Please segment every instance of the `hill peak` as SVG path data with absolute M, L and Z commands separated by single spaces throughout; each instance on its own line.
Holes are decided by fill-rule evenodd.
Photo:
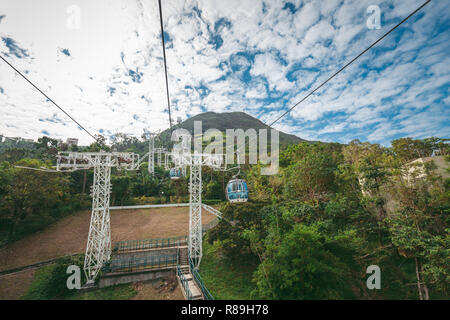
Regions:
M 209 111 L 191 117 L 179 124 L 173 126 L 173 129 L 182 128 L 187 130 L 192 134 L 194 130 L 194 121 L 202 121 L 202 128 L 203 132 L 213 128 L 224 132 L 228 129 L 240 129 L 247 130 L 252 128 L 256 130 L 263 129 L 270 129 L 270 127 L 258 119 L 244 112 L 226 112 L 220 113 Z M 284 133 L 280 131 L 279 137 L 280 139 L 280 145 L 295 144 L 306 141 L 294 135 Z M 166 130 L 161 133 L 161 137 L 165 137 L 169 138 L 170 130 Z

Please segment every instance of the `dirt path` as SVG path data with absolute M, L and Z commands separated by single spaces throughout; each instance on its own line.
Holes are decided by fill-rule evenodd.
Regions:
M 34 279 L 35 270 L 27 270 L 22 272 L 21 272 L 10 275 L 5 275 L 0 278 L 0 300 L 17 300 L 26 293 L 29 287 Z
M 1 248 L 0 249 L 0 271 L 31 264 L 65 255 L 84 252 L 88 235 L 90 219 L 90 211 L 81 211 L 65 218 L 41 232 L 35 234 Z M 111 231 L 112 241 L 158 238 L 187 235 L 189 227 L 189 207 L 184 207 L 171 208 L 116 210 L 111 211 Z M 201 223 L 208 223 L 216 217 L 204 211 Z M 0 286 L 5 285 L 3 281 Z
M 184 300 L 184 296 L 178 283 L 175 276 L 166 279 L 158 281 L 138 283 L 133 283 L 132 286 L 137 292 L 136 296 L 131 299 L 134 300 Z

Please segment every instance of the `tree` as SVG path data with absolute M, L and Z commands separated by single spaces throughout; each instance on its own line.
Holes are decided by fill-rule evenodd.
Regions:
M 0 163 L 0 201 L 4 198 L 8 191 L 10 190 L 13 178 L 12 169 L 11 165 L 7 161 L 3 161 L 5 162 Z
M 112 143 L 112 149 L 116 151 L 123 152 L 125 151 L 130 152 L 134 152 L 139 151 L 136 149 L 140 149 L 138 146 L 139 142 L 140 142 L 138 138 L 130 136 L 124 133 L 116 133 L 111 137 Z
M 397 139 L 392 141 L 392 147 L 393 151 L 397 156 L 403 163 L 411 161 L 415 159 L 425 157 L 429 157 L 436 153 L 440 155 L 445 155 L 449 153 L 450 148 L 448 144 L 449 139 L 442 139 L 437 137 L 433 137 L 422 139 L 413 139 L 408 137 Z
M 264 207 L 265 203 L 249 201 L 249 202 L 238 204 L 227 203 L 220 208 L 220 210 L 227 221 L 223 220 L 214 228 L 209 231 L 208 241 L 211 243 L 217 240 L 221 242 L 221 251 L 226 259 L 230 261 L 255 261 L 255 257 L 250 248 L 250 243 L 248 239 L 243 236 L 244 230 L 254 227 L 260 230 L 262 221 L 261 216 L 263 214 L 261 210 Z M 228 221 L 236 222 L 232 225 Z
M 259 163 L 250 168 L 247 173 L 246 177 L 246 181 L 249 189 L 250 197 L 255 200 L 264 202 L 274 200 L 280 196 L 282 189 L 282 181 L 279 175 L 262 175 L 261 172 L 262 165 Z
M 407 167 L 397 173 L 391 185 L 391 192 L 398 204 L 398 208 L 387 220 L 393 244 L 403 257 L 414 260 L 419 299 L 426 300 L 430 298 L 430 288 L 434 288 L 439 293 L 446 297 L 449 292 L 448 281 L 450 277 L 450 272 L 444 263 L 450 259 L 448 228 L 450 207 L 449 192 L 445 188 L 442 178 L 434 174 L 435 166 L 431 163 L 425 163 L 425 177 L 413 177 L 415 173 L 408 172 L 408 179 L 406 173 Z
M 349 267 L 338 258 L 331 250 L 330 241 L 320 233 L 316 227 L 296 224 L 291 231 L 282 236 L 280 244 L 269 251 L 265 259 L 260 265 L 254 275 L 254 280 L 257 285 L 257 294 L 263 298 L 276 299 L 340 299 L 353 297 L 348 280 Z
M 214 200 L 219 199 L 223 199 L 223 194 L 221 185 L 216 181 L 215 180 L 211 180 L 206 186 L 205 199 Z
M 104 136 L 100 135 L 95 135 L 96 141 L 91 144 L 87 149 L 88 152 L 98 152 L 102 150 L 107 152 L 111 151 L 111 148 L 110 147 L 106 145 L 106 139 Z
M 304 200 L 317 200 L 325 198 L 329 195 L 329 193 L 335 190 L 335 183 L 334 172 L 337 167 L 336 163 L 329 152 L 317 151 L 308 153 L 300 160 L 291 165 L 283 171 L 283 176 L 284 194 L 286 198 Z
M 126 174 L 123 175 L 111 175 L 112 193 L 111 197 L 113 206 L 114 205 L 118 205 L 122 206 L 126 200 L 128 200 L 131 196 L 131 192 L 129 191 L 131 183 L 131 177 Z
M 43 172 L 13 168 L 11 186 L 8 191 L 3 200 L 3 208 L 2 212 L 9 223 L 8 241 L 12 240 L 15 235 L 17 227 L 26 219 L 34 215 L 40 215 L 42 219 L 48 218 L 48 211 L 56 205 L 64 196 L 68 190 L 68 180 L 60 174 L 50 174 Z M 19 165 L 29 167 L 40 168 L 46 164 L 38 160 L 28 159 L 24 159 L 16 163 Z

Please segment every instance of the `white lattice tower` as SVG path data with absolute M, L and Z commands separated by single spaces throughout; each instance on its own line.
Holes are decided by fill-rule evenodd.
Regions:
M 169 166 L 169 155 L 166 151 L 164 154 L 164 168 L 165 170 L 169 170 L 170 169 Z
M 148 166 L 148 171 L 150 175 L 154 175 L 154 137 L 151 133 L 150 135 L 149 141 Z
M 64 152 L 58 154 L 56 170 L 61 171 L 73 171 L 81 169 L 85 169 L 94 168 L 94 176 L 92 190 L 92 211 L 84 264 L 84 269 L 88 284 L 93 284 L 104 263 L 110 259 L 111 251 L 110 214 L 109 208 L 111 187 L 110 181 L 111 173 L 111 167 L 128 170 L 136 170 L 140 166 L 139 156 L 133 153 L 121 153 L 117 152 L 109 153 L 104 152 L 92 153 Z
M 188 153 L 181 152 L 179 148 L 177 152 L 173 152 L 171 156 L 176 166 L 186 171 L 186 166 L 190 166 L 190 173 L 189 190 L 190 194 L 189 209 L 189 240 L 188 247 L 189 255 L 193 263 L 194 268 L 198 269 L 199 268 L 202 256 L 202 206 L 201 199 L 202 189 L 202 178 L 201 174 L 202 166 L 208 166 L 219 170 L 223 162 L 223 155 Z
M 202 179 L 201 175 L 202 163 L 202 154 L 192 154 L 191 159 L 190 181 L 189 185 L 190 191 L 190 207 L 189 214 L 190 218 L 189 231 L 189 255 L 194 265 L 194 267 L 198 269 L 199 268 L 202 256 L 202 205 L 201 201 L 202 187 Z
M 94 179 L 92 189 L 92 212 L 84 264 L 84 269 L 88 284 L 93 283 L 104 263 L 110 259 L 111 251 L 110 220 L 110 213 L 109 209 L 111 186 L 110 182 L 111 168 L 111 155 L 105 155 L 95 157 L 94 174 Z
M 162 164 L 162 148 L 156 148 L 157 154 L 157 164 L 160 168 Z

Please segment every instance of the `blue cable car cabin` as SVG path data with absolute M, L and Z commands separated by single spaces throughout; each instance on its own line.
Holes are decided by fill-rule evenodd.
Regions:
M 226 189 L 226 196 L 228 201 L 232 203 L 239 202 L 246 202 L 248 199 L 248 188 L 246 183 L 245 180 L 241 179 L 233 179 L 228 182 Z
M 181 169 L 179 168 L 171 168 L 169 173 L 170 177 L 172 180 L 176 180 L 180 178 L 182 175 Z

